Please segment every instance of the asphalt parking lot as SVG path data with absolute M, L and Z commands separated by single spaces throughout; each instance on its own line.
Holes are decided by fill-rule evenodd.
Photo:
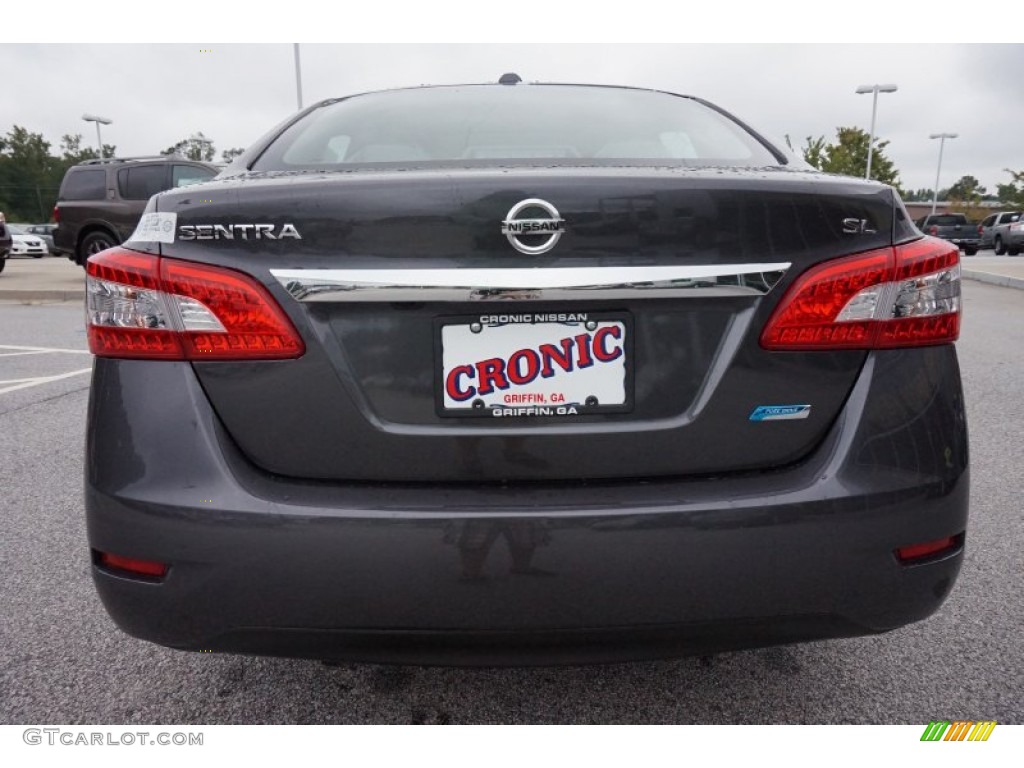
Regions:
M 456 669 L 354 665 L 327 667 L 315 662 L 184 653 L 153 646 L 121 634 L 104 613 L 91 584 L 81 501 L 83 438 L 89 367 L 80 303 L 0 303 L 0 558 L 5 573 L 0 582 L 0 723 L 766 723 L 925 723 L 936 718 L 1024 723 L 1024 571 L 1021 567 L 1024 533 L 1020 499 L 1024 478 L 1020 455 L 1024 405 L 1024 291 L 967 281 L 964 285 L 965 319 L 959 349 L 968 406 L 972 457 L 972 507 L 965 566 L 949 601 L 932 619 L 886 635 L 659 662 L 564 668 L 516 669 Z

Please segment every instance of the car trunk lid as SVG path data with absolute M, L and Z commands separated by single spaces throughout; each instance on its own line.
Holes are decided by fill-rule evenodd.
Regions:
M 176 215 L 177 237 L 161 246 L 163 255 L 243 270 L 267 285 L 307 342 L 300 360 L 193 363 L 204 388 L 231 438 L 254 463 L 273 473 L 311 479 L 419 482 L 544 481 L 706 475 L 764 470 L 800 460 L 816 445 L 837 416 L 864 362 L 863 350 L 769 353 L 757 343 L 764 324 L 785 288 L 802 271 L 820 261 L 892 243 L 894 207 L 891 189 L 850 179 L 782 170 L 511 166 L 506 168 L 248 175 L 161 195 L 158 211 Z M 554 246 L 544 253 L 524 253 L 512 246 L 506 221 L 556 219 L 539 208 L 509 217 L 516 205 L 527 200 L 547 201 L 565 222 Z M 543 244 L 554 233 L 548 229 L 519 236 L 529 246 Z

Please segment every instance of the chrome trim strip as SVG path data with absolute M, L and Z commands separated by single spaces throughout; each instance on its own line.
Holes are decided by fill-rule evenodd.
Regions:
M 518 301 L 651 298 L 714 296 L 746 296 L 767 294 L 792 264 L 779 262 L 688 266 L 481 268 L 397 269 L 272 269 L 271 273 L 297 301 L 308 302 L 456 302 L 514 300 Z

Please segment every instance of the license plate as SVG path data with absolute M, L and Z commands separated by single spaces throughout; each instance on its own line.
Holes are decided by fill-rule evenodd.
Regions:
M 497 313 L 439 320 L 439 363 L 437 367 L 438 413 L 443 416 L 468 417 L 558 417 L 632 410 L 630 317 L 624 313 L 561 312 L 532 312 L 524 313 Z

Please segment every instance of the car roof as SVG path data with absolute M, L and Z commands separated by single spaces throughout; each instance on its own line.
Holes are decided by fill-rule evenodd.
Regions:
M 176 155 L 155 155 L 151 156 L 118 157 L 110 158 L 95 158 L 86 160 L 76 164 L 72 169 L 77 168 L 107 166 L 122 164 L 140 163 L 171 162 L 195 165 L 217 170 L 216 165 L 211 161 L 194 160 Z

